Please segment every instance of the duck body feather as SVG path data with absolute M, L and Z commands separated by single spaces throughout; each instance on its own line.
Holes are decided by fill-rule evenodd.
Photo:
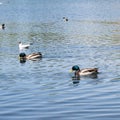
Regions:
M 29 60 L 40 58 L 42 58 L 42 54 L 39 52 L 37 53 L 33 53 L 29 55 L 28 55 L 25 57 Z
M 81 71 L 77 71 L 78 73 L 76 74 L 79 74 L 81 76 L 91 75 L 99 73 L 98 72 L 98 68 L 87 68 L 83 69 L 79 70 Z

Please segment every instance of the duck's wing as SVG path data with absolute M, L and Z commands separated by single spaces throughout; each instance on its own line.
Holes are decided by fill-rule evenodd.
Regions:
M 22 45 L 23 48 L 29 48 L 30 44 L 25 44 L 27 45 Z
M 98 68 L 85 68 L 87 69 L 82 69 L 81 72 L 84 73 L 88 72 L 93 73 L 98 73 Z
M 28 44 L 26 45 L 19 45 L 19 49 L 28 49 L 30 45 Z
M 38 53 L 33 53 L 29 55 L 26 57 L 29 59 L 41 58 L 42 56 Z

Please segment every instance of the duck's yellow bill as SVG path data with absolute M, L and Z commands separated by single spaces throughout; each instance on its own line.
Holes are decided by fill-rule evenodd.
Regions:
M 70 69 L 69 72 L 72 73 L 73 71 L 74 70 Z

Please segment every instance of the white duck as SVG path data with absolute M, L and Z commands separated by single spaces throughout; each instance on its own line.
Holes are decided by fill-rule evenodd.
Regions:
M 31 44 L 32 46 L 32 43 L 26 44 L 22 44 L 22 42 L 19 42 L 19 48 L 20 50 L 24 49 L 28 49 L 30 46 Z

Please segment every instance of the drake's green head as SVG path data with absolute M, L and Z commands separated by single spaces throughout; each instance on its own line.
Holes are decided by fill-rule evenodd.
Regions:
M 78 65 L 74 65 L 72 68 L 73 71 L 77 71 L 80 70 L 79 66 Z
M 19 57 L 22 58 L 26 57 L 26 54 L 25 53 L 21 53 L 20 52 Z
M 26 54 L 24 53 L 20 53 L 19 55 L 20 63 L 22 63 L 26 62 Z

